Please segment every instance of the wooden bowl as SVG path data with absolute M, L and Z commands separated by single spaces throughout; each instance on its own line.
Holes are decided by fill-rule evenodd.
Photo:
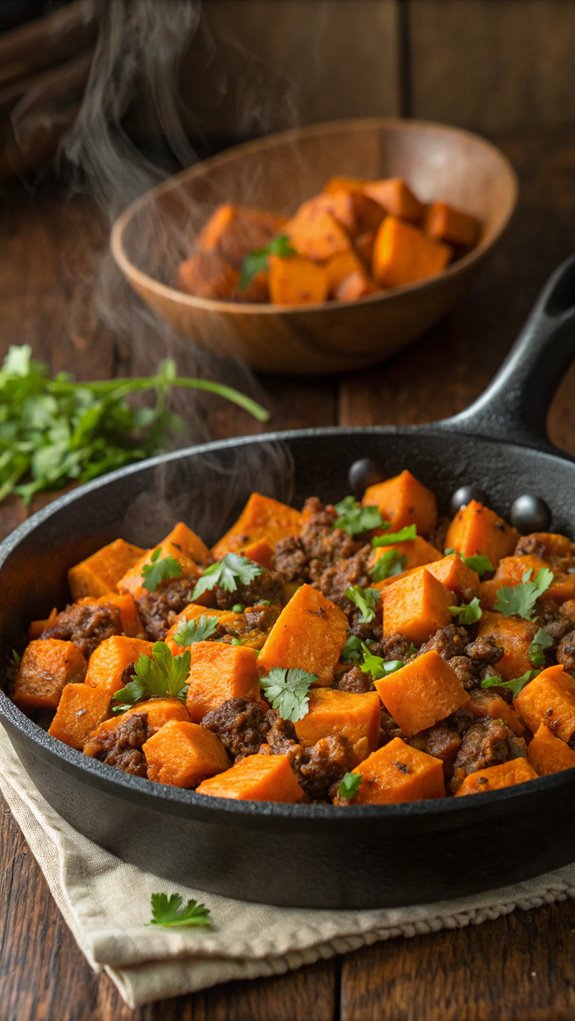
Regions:
M 517 183 L 512 167 L 500 151 L 484 139 L 463 130 L 433 123 L 387 119 L 342 121 L 293 130 L 241 145 L 178 174 L 136 200 L 120 216 L 112 229 L 111 246 L 116 263 L 145 302 L 184 335 L 204 347 L 244 360 L 255 369 L 272 372 L 314 374 L 357 369 L 381 361 L 427 330 L 454 304 L 471 282 L 506 227 L 516 203 Z M 289 215 L 303 200 L 320 191 L 326 180 L 334 174 L 367 178 L 403 177 L 424 203 L 440 198 L 477 216 L 484 226 L 478 245 L 440 275 L 420 283 L 365 297 L 357 302 L 332 302 L 298 307 L 224 302 L 187 295 L 172 286 L 177 264 L 189 255 L 193 238 L 217 205 L 223 201 L 261 206 Z

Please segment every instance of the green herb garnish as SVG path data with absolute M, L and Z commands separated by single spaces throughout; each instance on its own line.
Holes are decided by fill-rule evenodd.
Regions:
M 174 642 L 181 646 L 189 646 L 198 642 L 209 640 L 216 633 L 218 626 L 218 618 L 214 615 L 203 614 L 196 618 L 191 620 L 181 620 L 178 625 L 173 635 Z
M 257 576 L 262 573 L 263 568 L 255 562 L 247 558 L 234 553 L 227 553 L 222 559 L 213 564 L 205 570 L 195 586 L 191 598 L 192 602 L 205 592 L 217 587 L 230 592 L 236 591 L 238 584 L 247 585 Z
M 529 570 L 524 573 L 521 583 L 514 586 L 505 586 L 499 589 L 495 605 L 495 609 L 507 617 L 512 616 L 519 616 L 527 620 L 533 620 L 535 615 L 535 607 L 537 600 L 553 583 L 554 575 L 549 568 L 541 568 L 537 573 L 534 580 L 530 581 L 533 571 Z
M 377 547 L 388 546 L 397 543 L 412 540 L 417 537 L 417 528 L 415 524 L 411 524 L 406 526 L 398 531 L 381 536 L 377 536 L 372 539 L 372 546 Z
M 125 686 L 113 695 L 113 700 L 119 703 L 112 711 L 122 712 L 141 700 L 162 697 L 176 697 L 185 702 L 188 688 L 187 681 L 190 670 L 191 657 L 189 650 L 174 656 L 164 642 L 154 642 L 151 656 L 141 655 L 136 662 L 133 679 Z
M 144 565 L 142 569 L 142 587 L 151 592 L 156 591 L 163 583 L 182 577 L 182 570 L 181 566 L 177 560 L 169 554 L 161 559 L 162 548 L 160 547 L 151 554 L 150 563 Z
M 500 687 L 511 691 L 515 698 L 525 686 L 535 677 L 541 672 L 536 669 L 533 670 L 529 670 L 519 677 L 505 681 L 497 677 L 489 677 L 481 681 L 481 688 Z
M 344 531 L 351 536 L 370 531 L 376 528 L 388 528 L 390 524 L 381 517 L 377 506 L 363 506 L 352 496 L 347 496 L 334 506 L 338 516 L 334 523 L 334 527 Z
M 360 662 L 363 656 L 362 649 L 362 640 L 356 635 L 350 635 L 346 641 L 341 654 L 342 661 L 347 662 Z
M 394 549 L 390 549 L 385 551 L 372 567 L 369 572 L 374 582 L 379 582 L 396 575 L 400 574 L 404 569 L 407 563 L 407 557 Z
M 239 614 L 243 613 L 245 609 L 245 605 L 241 603 L 236 603 L 231 608 L 233 613 L 235 613 Z
M 360 665 L 361 670 L 366 673 L 369 673 L 375 681 L 400 669 L 404 666 L 404 662 L 400 660 L 385 660 L 381 657 L 372 654 L 366 644 L 362 642 L 363 661 Z
M 470 603 L 457 606 L 450 606 L 449 609 L 453 617 L 457 619 L 460 624 L 467 625 L 477 622 L 482 616 L 482 610 L 478 598 L 474 597 Z
M 170 896 L 164 893 L 153 893 L 151 897 L 151 905 L 152 919 L 146 924 L 167 927 L 203 927 L 212 925 L 210 910 L 204 905 L 192 899 L 183 907 L 183 898 L 177 893 Z
M 297 253 L 286 233 L 278 233 L 266 247 L 249 253 L 243 260 L 240 278 L 238 284 L 238 290 L 246 290 L 257 274 L 268 269 L 268 255 L 275 255 L 284 258 L 296 255 Z
M 308 713 L 309 701 L 308 691 L 312 684 L 319 679 L 317 675 L 308 673 L 301 669 L 272 668 L 268 674 L 260 679 L 260 685 L 267 699 L 273 708 L 277 710 L 281 718 L 295 722 L 301 719 Z
M 380 599 L 380 593 L 377 589 L 365 588 L 355 585 L 346 589 L 345 596 L 360 610 L 362 623 L 369 623 L 375 619 L 375 611 Z
M 489 558 L 486 556 L 480 554 L 468 557 L 462 557 L 463 562 L 471 569 L 475 571 L 480 576 L 494 571 L 494 567 Z
M 536 633 L 529 647 L 529 654 L 532 665 L 537 668 L 542 668 L 545 664 L 545 659 L 544 650 L 549 648 L 554 645 L 554 640 L 548 632 L 544 628 L 540 628 Z
M 346 800 L 350 800 L 354 797 L 362 783 L 362 775 L 358 773 L 346 772 L 342 778 L 338 787 L 337 793 L 339 797 Z

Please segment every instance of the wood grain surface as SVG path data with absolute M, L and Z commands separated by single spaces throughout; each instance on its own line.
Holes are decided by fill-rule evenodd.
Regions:
M 250 1021 L 412 1021 L 564 1021 L 575 1018 L 574 903 L 567 902 L 513 915 L 475 927 L 385 943 L 277 978 L 227 985 L 130 1012 L 107 977 L 92 974 L 56 909 L 45 882 L 5 805 L 0 808 L 0 1021 Z M 467 299 L 430 334 L 387 363 L 363 373 L 323 379 L 260 379 L 273 415 L 268 428 L 334 423 L 364 425 L 437 419 L 463 408 L 479 393 L 499 366 L 548 273 L 570 252 L 573 246 L 575 141 L 558 131 L 533 131 L 497 138 L 520 172 L 522 195 L 519 211 L 504 244 Z M 46 185 L 32 193 L 16 188 L 4 193 L 0 221 L 0 354 L 12 343 L 31 342 L 36 355 L 83 378 L 106 376 L 131 369 L 132 359 L 127 341 L 100 327 L 90 307 L 94 259 L 105 244 L 105 233 L 87 199 L 68 199 Z M 550 413 L 550 432 L 557 444 L 575 454 L 575 373 L 572 368 L 564 380 Z M 245 416 L 227 407 L 210 416 L 210 428 L 220 436 L 247 429 Z M 0 508 L 0 530 L 5 534 L 23 514 L 15 503 Z

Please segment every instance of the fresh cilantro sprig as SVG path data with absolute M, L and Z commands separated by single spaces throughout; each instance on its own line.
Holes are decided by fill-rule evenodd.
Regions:
M 318 680 L 317 675 L 308 673 L 301 669 L 272 668 L 268 674 L 260 679 L 260 685 L 267 699 L 273 708 L 277 710 L 281 718 L 295 722 L 301 719 L 307 714 L 309 706 L 309 689 L 314 682 Z
M 183 899 L 180 894 L 175 893 L 170 896 L 164 893 L 153 893 L 151 897 L 151 909 L 152 919 L 146 924 L 172 928 L 199 927 L 204 927 L 212 925 L 211 912 L 205 905 L 192 899 L 183 907 Z
M 349 635 L 342 650 L 341 657 L 342 661 L 347 662 L 352 662 L 357 663 L 361 661 L 363 657 L 362 646 L 362 640 L 356 635 Z
M 182 577 L 182 568 L 178 561 L 170 554 L 161 558 L 162 548 L 160 547 L 152 553 L 149 564 L 145 564 L 142 569 L 142 587 L 151 592 L 156 591 L 163 583 Z
M 417 528 L 415 524 L 410 524 L 397 531 L 372 538 L 372 546 L 375 547 L 389 546 L 401 542 L 412 540 L 417 537 Z
M 554 640 L 548 632 L 544 628 L 540 628 L 536 633 L 529 647 L 529 654 L 532 665 L 536 668 L 542 668 L 545 664 L 545 650 L 554 645 Z
M 114 707 L 113 712 L 122 712 L 141 700 L 160 697 L 176 697 L 185 702 L 188 688 L 187 679 L 190 671 L 191 657 L 189 650 L 174 657 L 166 644 L 162 642 L 154 642 L 151 656 L 141 655 L 136 662 L 133 679 L 113 695 L 113 701 L 120 703 Z
M 486 574 L 494 571 L 494 567 L 490 559 L 486 556 L 479 554 L 468 557 L 461 557 L 466 566 L 475 571 L 480 577 Z
M 0 369 L 0 501 L 14 493 L 28 503 L 37 492 L 61 488 L 73 481 L 86 482 L 104 473 L 168 449 L 176 436 L 185 429 L 182 419 L 167 411 L 167 400 L 172 388 L 198 389 L 216 394 L 243 408 L 260 421 L 266 421 L 270 415 L 261 406 L 236 390 L 208 380 L 177 376 L 176 363 L 170 359 L 163 361 L 154 376 L 85 382 L 77 382 L 67 373 L 59 373 L 51 379 L 47 365 L 32 359 L 29 345 L 11 347 Z M 155 402 L 151 407 L 133 406 L 128 399 L 131 395 L 148 391 L 155 393 Z
M 257 576 L 262 573 L 263 568 L 254 561 L 235 553 L 226 553 L 224 557 L 206 569 L 196 584 L 192 594 L 192 601 L 196 600 L 202 594 L 216 587 L 232 592 L 236 591 L 238 584 L 247 585 Z
M 338 787 L 337 793 L 340 798 L 350 801 L 355 796 L 361 785 L 363 777 L 360 773 L 346 772 L 342 778 Z
M 375 619 L 375 611 L 380 599 L 380 592 L 376 589 L 366 588 L 357 585 L 346 588 L 345 596 L 360 610 L 362 623 L 369 623 Z
M 482 688 L 496 687 L 503 688 L 512 692 L 514 698 L 516 697 L 524 687 L 541 672 L 537 669 L 527 671 L 519 677 L 504 681 L 498 677 L 489 677 L 482 680 L 481 685 Z
M 380 679 L 400 669 L 404 666 L 404 662 L 400 660 L 386 660 L 371 653 L 368 646 L 362 642 L 363 662 L 359 665 L 362 671 L 371 675 L 374 680 Z
M 285 233 L 278 233 L 266 247 L 249 253 L 243 260 L 238 286 L 238 290 L 246 290 L 257 274 L 267 269 L 269 255 L 274 255 L 285 258 L 298 254 Z
M 554 580 L 554 573 L 549 568 L 542 568 L 537 571 L 534 581 L 530 579 L 533 573 L 532 569 L 525 572 L 521 583 L 514 586 L 505 586 L 499 589 L 495 605 L 495 609 L 507 617 L 514 616 L 519 616 L 527 620 L 533 620 L 535 616 L 535 608 L 537 600 L 550 587 Z
M 404 569 L 407 563 L 407 557 L 394 549 L 390 549 L 385 551 L 382 555 L 371 568 L 369 572 L 374 582 L 379 582 L 396 575 L 400 574 Z
M 172 637 L 175 643 L 183 647 L 192 645 L 193 643 L 209 640 L 216 632 L 218 627 L 218 617 L 211 615 L 203 614 L 196 618 L 191 620 L 181 620 L 178 625 Z
M 449 610 L 452 616 L 462 625 L 469 625 L 474 623 L 481 619 L 482 615 L 482 611 L 478 597 L 474 597 L 468 604 L 462 604 L 459 606 L 450 606 Z
M 389 523 L 382 518 L 377 506 L 363 506 L 352 496 L 347 496 L 333 506 L 338 515 L 334 523 L 334 527 L 344 531 L 351 536 L 370 531 L 376 528 L 389 528 Z

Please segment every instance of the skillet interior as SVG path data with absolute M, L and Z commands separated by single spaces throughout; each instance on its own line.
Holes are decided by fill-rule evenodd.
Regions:
M 526 878 L 575 860 L 575 770 L 481 797 L 384 807 L 353 807 L 262 805 L 208 799 L 122 775 L 49 737 L 0 693 L 0 714 L 18 754 L 43 795 L 76 828 L 121 857 L 161 875 L 242 899 L 315 907 L 354 908 L 414 903 L 457 896 Z M 299 504 L 308 494 L 336 500 L 348 491 L 347 469 L 356 458 L 368 456 L 380 462 L 387 476 L 407 467 L 436 492 L 445 509 L 451 492 L 462 483 L 474 483 L 488 492 L 490 505 L 505 516 L 514 498 L 527 491 L 543 495 L 553 510 L 553 529 L 575 534 L 575 514 L 568 496 L 575 480 L 573 463 L 552 453 L 430 426 L 418 429 L 312 430 L 211 444 L 150 461 L 98 481 L 55 502 L 14 533 L 4 545 L 0 562 L 0 625 L 4 677 L 11 648 L 24 645 L 27 621 L 66 601 L 65 569 L 119 534 L 136 543 L 151 544 L 179 515 L 211 541 L 225 525 L 225 519 L 206 529 L 206 510 L 218 505 L 229 524 L 253 487 Z

